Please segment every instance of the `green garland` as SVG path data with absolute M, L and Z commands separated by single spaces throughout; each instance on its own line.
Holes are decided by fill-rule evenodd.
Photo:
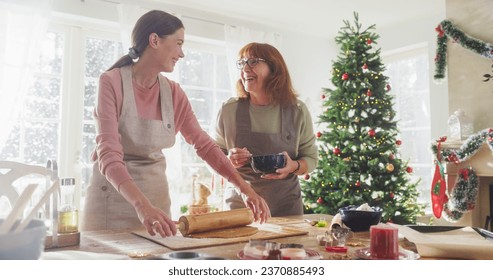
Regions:
M 448 20 L 443 20 L 437 27 L 435 30 L 438 32 L 437 39 L 437 48 L 435 60 L 435 73 L 434 78 L 438 80 L 443 79 L 445 76 L 446 61 L 447 41 L 448 37 L 452 38 L 456 42 L 460 44 L 461 46 L 474 52 L 486 58 L 493 59 L 493 45 L 467 35 L 462 31 L 455 26 Z
M 459 163 L 465 161 L 475 154 L 483 144 L 483 143 L 487 142 L 489 147 L 493 152 L 493 128 L 489 128 L 481 131 L 474 135 L 472 135 L 463 143 L 459 149 L 441 149 L 440 153 L 440 157 L 441 161 Z M 434 154 L 437 155 L 437 143 L 433 143 L 431 147 Z M 445 137 L 442 142 L 445 141 Z
M 463 214 L 474 209 L 479 188 L 479 180 L 474 170 L 470 167 L 468 168 L 459 170 L 455 184 L 451 192 L 448 197 L 448 202 L 445 203 L 443 211 L 445 219 L 452 222 L 455 222 L 462 218 Z M 444 162 L 452 162 L 458 164 L 467 160 L 474 155 L 485 142 L 487 143 L 489 148 L 493 153 L 493 129 L 489 128 L 481 131 L 476 134 L 471 136 L 463 143 L 459 149 L 440 149 L 440 155 L 437 155 L 438 149 L 438 142 L 442 142 L 446 141 L 446 137 L 442 137 L 435 143 L 431 147 L 435 157 Z

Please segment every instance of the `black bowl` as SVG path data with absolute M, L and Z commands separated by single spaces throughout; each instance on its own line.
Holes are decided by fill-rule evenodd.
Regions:
M 339 209 L 339 214 L 340 212 L 342 222 L 354 232 L 363 231 L 368 231 L 371 225 L 375 225 L 379 223 L 381 219 L 382 213 L 382 209 L 379 207 L 370 207 L 375 211 L 369 211 L 357 210 L 356 211 L 357 207 L 353 205 L 345 207 Z
M 286 159 L 283 153 L 276 154 L 258 155 L 251 157 L 251 165 L 255 173 L 259 173 L 266 174 L 271 173 L 275 173 L 276 169 L 282 168 L 286 166 Z

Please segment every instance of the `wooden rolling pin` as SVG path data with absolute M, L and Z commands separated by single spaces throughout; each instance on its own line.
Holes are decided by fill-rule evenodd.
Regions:
M 186 215 L 179 218 L 178 224 L 178 228 L 184 237 L 185 236 L 195 233 L 204 232 L 222 229 L 244 226 L 251 224 L 254 220 L 253 212 L 248 208 L 240 208 L 242 209 L 237 209 L 226 211 L 215 212 L 203 214 Z

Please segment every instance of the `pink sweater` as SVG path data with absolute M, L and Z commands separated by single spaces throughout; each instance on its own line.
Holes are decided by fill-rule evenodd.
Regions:
M 98 160 L 99 168 L 101 172 L 115 188 L 125 181 L 132 179 L 123 161 L 123 150 L 118 129 L 118 123 L 121 113 L 123 101 L 123 94 L 122 81 L 119 67 L 102 74 L 100 78 L 98 100 L 94 113 L 97 129 L 96 148 L 92 155 L 92 161 Z M 187 96 L 179 84 L 168 79 L 171 88 L 173 101 L 175 129 L 176 133 L 180 132 L 188 143 L 194 146 L 198 155 L 210 165 L 215 171 L 228 180 L 231 176 L 236 171 L 222 151 L 204 130 L 200 127 Z M 159 100 L 159 83 L 155 84 L 150 90 L 138 86 L 134 83 L 135 100 L 139 116 L 146 119 L 156 119 L 161 120 L 161 110 Z

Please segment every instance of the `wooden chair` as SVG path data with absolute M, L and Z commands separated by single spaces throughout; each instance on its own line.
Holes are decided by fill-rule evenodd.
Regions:
M 0 161 L 0 197 L 6 197 L 11 206 L 15 204 L 18 199 L 20 194 L 23 190 L 23 186 L 28 186 L 23 180 L 31 180 L 35 179 L 39 181 L 44 179 L 46 183 L 44 183 L 48 188 L 52 172 L 48 167 L 32 165 L 11 161 Z M 9 213 L 1 213 L 6 210 L 0 207 L 0 217 Z

